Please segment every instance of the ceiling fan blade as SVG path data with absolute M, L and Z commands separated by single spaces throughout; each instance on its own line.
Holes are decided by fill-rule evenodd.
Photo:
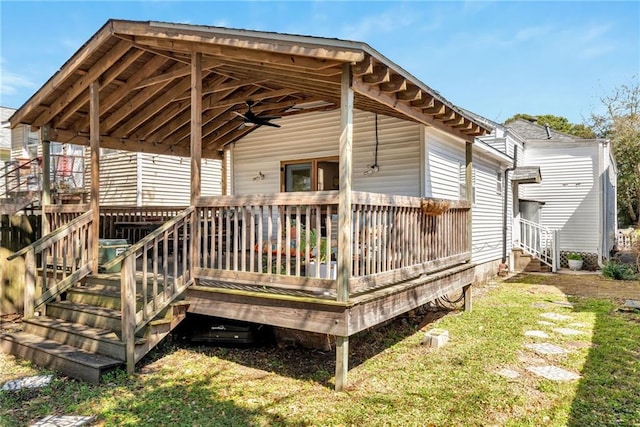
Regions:
M 259 123 L 259 125 L 272 126 L 270 127 L 280 128 L 281 126 L 281 125 L 269 122 L 270 121 L 263 121 Z
M 279 119 L 282 117 L 280 116 L 259 116 L 258 118 L 262 120 L 272 120 Z

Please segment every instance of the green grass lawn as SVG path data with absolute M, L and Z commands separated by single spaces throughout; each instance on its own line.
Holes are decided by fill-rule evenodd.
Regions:
M 282 348 L 238 349 L 186 346 L 166 342 L 139 365 L 139 372 L 130 378 L 118 372 L 97 386 L 57 376 L 50 386 L 40 389 L 0 393 L 0 426 L 24 425 L 50 414 L 96 415 L 100 425 L 289 426 L 431 426 L 605 426 L 609 425 L 640 426 L 640 312 L 619 311 L 619 303 L 607 299 L 569 298 L 575 307 L 566 309 L 552 301 L 567 301 L 567 297 L 536 279 L 529 282 L 504 283 L 479 289 L 472 313 L 453 311 L 425 326 L 448 329 L 451 341 L 439 350 L 422 346 L 421 316 L 406 316 L 376 330 L 366 332 L 352 338 L 348 391 L 338 393 L 333 390 L 334 354 L 304 349 Z M 0 383 L 23 376 L 48 372 L 0 353 Z M 555 382 L 530 374 L 524 367 L 548 363 L 582 375 L 579 381 Z M 554 326 L 537 324 L 543 311 L 569 315 L 573 319 L 555 326 L 565 327 L 576 322 L 583 335 L 567 336 L 551 331 Z M 549 342 L 572 350 L 564 356 L 539 356 L 522 346 L 535 342 Z M 543 330 L 551 336 L 547 339 L 525 337 L 526 330 Z M 505 367 L 521 373 L 519 378 L 507 379 L 496 372 Z

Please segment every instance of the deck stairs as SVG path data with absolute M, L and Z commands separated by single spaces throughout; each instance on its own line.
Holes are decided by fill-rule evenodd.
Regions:
M 516 271 L 535 272 L 556 272 L 559 264 L 558 259 L 558 231 L 550 229 L 541 225 L 521 218 L 519 221 L 519 233 L 520 239 L 514 243 L 514 247 L 513 251 L 515 268 Z
M 109 274 L 88 275 L 83 281 L 68 289 L 64 298 L 47 304 L 39 316 L 23 320 L 21 331 L 0 334 L 0 350 L 31 361 L 38 365 L 56 370 L 68 376 L 95 383 L 99 382 L 102 375 L 124 365 L 126 360 L 125 347 L 121 334 L 120 287 L 119 275 Z M 135 362 L 139 361 L 178 325 L 185 317 L 189 303 L 178 298 L 172 302 L 140 331 L 136 333 L 135 346 Z M 139 294 L 135 304 L 140 307 L 142 302 Z M 143 284 L 138 280 L 138 289 Z

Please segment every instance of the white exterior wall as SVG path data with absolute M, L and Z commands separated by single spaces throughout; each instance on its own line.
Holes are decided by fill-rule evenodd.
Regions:
M 186 158 L 181 159 L 176 156 L 161 156 L 144 153 L 122 152 L 101 155 L 101 178 L 100 189 L 101 205 L 120 206 L 187 206 L 190 202 L 190 160 Z M 202 159 L 202 195 L 221 195 L 221 164 L 220 160 Z
M 598 165 L 599 165 L 597 144 L 585 141 L 575 142 L 563 142 L 555 140 L 550 142 L 528 141 L 524 156 L 524 165 L 540 166 L 542 178 L 541 184 L 520 185 L 520 198 L 546 202 L 541 211 L 541 225 L 559 230 L 559 251 L 579 251 L 593 253 L 599 253 L 601 237 L 599 233 L 601 218 L 599 214 L 600 202 Z
M 472 236 L 472 261 L 477 264 L 482 264 L 502 258 L 503 202 L 503 192 L 497 193 L 497 174 L 503 172 L 507 165 L 501 166 L 499 161 L 491 159 L 476 148 L 473 161 L 475 188 L 475 202 L 472 209 Z M 425 136 L 425 196 L 430 197 L 452 199 L 459 199 L 464 197 L 460 192 L 460 179 L 465 178 L 460 176 L 460 166 L 465 164 L 465 143 L 461 140 L 443 134 L 427 128 Z M 495 148 L 499 144 L 487 144 Z M 509 210 L 507 218 L 511 218 L 511 210 Z
M 311 113 L 283 118 L 278 121 L 282 128 L 263 127 L 248 135 L 236 143 L 233 152 L 233 186 L 236 194 L 266 194 L 280 191 L 280 161 L 307 159 L 338 156 L 339 138 L 340 112 L 336 111 Z M 414 123 L 385 116 L 378 115 L 378 157 L 379 173 L 365 176 L 367 165 L 374 163 L 375 137 L 375 114 L 355 110 L 354 115 L 353 160 L 353 188 L 357 191 L 416 196 L 420 196 L 420 126 Z M 260 172 L 264 175 L 264 179 L 254 179 Z

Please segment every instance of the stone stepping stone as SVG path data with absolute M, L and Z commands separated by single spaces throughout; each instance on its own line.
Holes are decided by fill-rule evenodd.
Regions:
M 552 301 L 552 303 L 563 307 L 570 308 L 574 308 L 574 304 L 566 301 Z
M 542 302 L 535 302 L 531 304 L 531 307 L 536 308 L 540 308 L 544 309 L 548 308 L 548 305 L 546 303 Z
M 538 321 L 537 323 L 544 326 L 550 326 L 555 325 L 555 323 L 547 321 L 541 320 L 543 321 Z
M 584 332 L 579 330 L 568 328 L 553 328 L 553 331 L 559 333 L 563 335 L 572 335 L 570 336 L 576 335 L 580 335 L 584 333 Z
M 590 326 L 589 324 L 580 322 L 577 322 L 569 324 L 569 326 L 577 328 L 586 328 Z
M 39 420 L 34 424 L 31 425 L 31 427 L 72 427 L 89 425 L 91 423 L 95 420 L 95 416 L 70 416 L 64 415 L 62 416 L 48 416 L 43 418 Z
M 534 366 L 525 368 L 529 371 L 535 374 L 543 377 L 550 380 L 557 381 L 571 381 L 575 380 L 580 379 L 580 375 L 574 373 L 555 366 Z
M 627 307 L 631 308 L 638 309 L 640 310 L 640 301 L 632 300 L 626 300 L 624 306 Z
M 551 355 L 555 355 L 568 353 L 569 351 L 564 348 L 548 343 L 537 343 L 535 344 L 526 344 L 525 347 L 532 350 L 538 354 Z
M 549 338 L 549 336 L 546 332 L 537 330 L 529 330 L 531 331 L 526 331 L 524 334 L 525 336 L 543 338 Z
M 520 375 L 517 371 L 516 371 L 512 369 L 506 368 L 504 368 L 496 372 L 500 375 L 510 379 L 515 379 L 521 376 Z
M 49 385 L 54 375 L 44 375 L 38 376 L 26 377 L 14 380 L 9 381 L 2 386 L 2 390 L 18 390 L 26 388 L 38 388 L 43 387 Z
M 539 315 L 547 319 L 560 321 L 571 320 L 571 317 L 569 316 L 551 312 L 546 312 L 548 313 L 543 313 Z

